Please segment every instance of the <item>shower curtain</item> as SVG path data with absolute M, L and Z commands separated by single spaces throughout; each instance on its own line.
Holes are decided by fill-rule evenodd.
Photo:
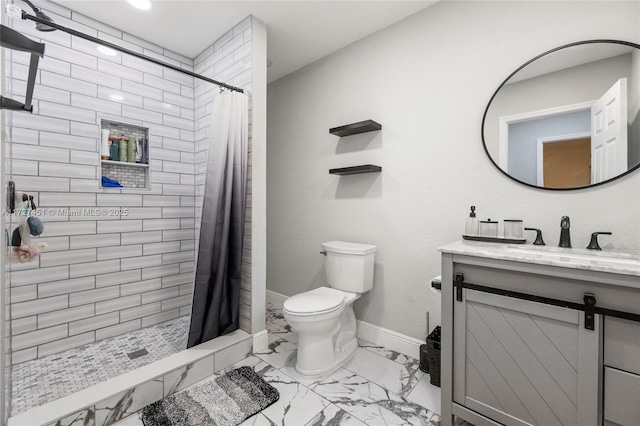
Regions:
M 238 92 L 222 92 L 214 99 L 210 144 L 209 148 L 203 201 L 202 214 L 190 327 L 187 348 L 191 347 L 236 330 L 239 326 L 239 302 L 241 283 L 241 271 L 247 168 L 248 120 L 248 100 L 246 95 Z

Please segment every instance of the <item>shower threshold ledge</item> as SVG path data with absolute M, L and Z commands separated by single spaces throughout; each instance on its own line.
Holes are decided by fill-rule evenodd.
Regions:
M 251 352 L 253 343 L 252 335 L 242 330 L 237 330 L 231 333 L 182 351 L 85 389 L 31 409 L 9 418 L 6 426 L 44 426 L 55 425 L 84 424 L 84 419 L 94 418 L 96 425 L 110 425 L 132 414 L 147 405 L 154 402 L 231 365 L 246 357 Z M 125 412 L 118 411 L 121 407 L 127 407 Z

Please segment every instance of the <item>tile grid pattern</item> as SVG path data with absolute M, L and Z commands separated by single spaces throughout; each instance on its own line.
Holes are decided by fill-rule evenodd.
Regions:
M 433 411 L 439 409 L 439 389 L 429 385 L 429 377 L 417 369 L 418 361 L 393 351 L 361 341 L 361 347 L 351 361 L 334 373 L 312 378 L 303 376 L 295 371 L 295 359 L 297 337 L 286 323 L 281 311 L 267 307 L 267 328 L 270 340 L 268 349 L 254 354 L 216 374 L 243 366 L 250 366 L 280 392 L 280 400 L 244 422 L 240 426 L 263 425 L 302 426 L 348 426 L 407 425 L 440 426 L 440 416 Z M 120 426 L 143 426 L 138 416 L 132 416 L 116 424 Z M 215 376 L 199 381 L 211 380 Z M 429 398 L 430 394 L 438 398 Z
M 49 246 L 39 258 L 29 263 L 11 263 L 11 325 L 13 365 L 190 314 L 195 251 L 194 106 L 194 78 L 123 54 L 104 56 L 96 50 L 96 45 L 59 31 L 47 33 L 37 32 L 30 21 L 12 20 L 13 28 L 33 39 L 47 43 L 47 54 L 41 61 L 35 85 L 33 114 L 11 113 L 10 141 L 13 175 L 18 190 L 34 196 L 45 230 L 41 237 Z M 149 128 L 151 190 L 99 189 L 99 131 L 101 119 Z M 193 61 L 71 11 L 59 5 L 42 0 L 38 3 L 56 22 L 186 69 L 193 70 Z M 12 55 L 7 69 L 12 91 L 9 95 L 18 100 L 25 93 L 28 55 L 19 52 Z M 121 95 L 122 100 L 114 101 L 111 94 Z
M 87 388 L 106 380 L 128 372 L 183 350 L 186 348 L 189 323 L 189 317 L 185 316 L 167 322 L 114 337 L 13 366 L 12 377 L 12 415 L 14 416 L 27 410 L 63 397 Z M 133 359 L 128 358 L 128 354 L 139 349 L 146 349 L 149 354 Z
M 194 59 L 194 72 L 242 88 L 247 92 L 251 92 L 251 42 L 252 38 L 251 17 L 247 17 Z M 207 164 L 208 140 L 211 124 L 210 120 L 215 96 L 220 92 L 219 88 L 203 81 L 196 80 L 194 89 L 195 95 L 195 161 L 196 245 L 198 241 L 199 231 Z M 248 174 L 244 232 L 244 244 L 242 270 L 242 287 L 240 297 L 240 328 L 250 333 L 251 303 L 251 176 L 251 110 L 249 116 L 249 151 Z

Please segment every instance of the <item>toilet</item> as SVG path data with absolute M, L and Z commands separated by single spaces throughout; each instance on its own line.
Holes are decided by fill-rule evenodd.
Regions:
M 298 335 L 298 345 L 296 369 L 302 375 L 313 376 L 332 372 L 349 360 L 358 348 L 356 337 L 356 321 L 352 303 L 372 288 L 376 245 L 371 245 L 336 241 L 321 243 L 325 257 L 326 274 L 328 287 L 322 287 L 290 297 L 284 302 L 283 311 L 284 316 L 290 326 Z

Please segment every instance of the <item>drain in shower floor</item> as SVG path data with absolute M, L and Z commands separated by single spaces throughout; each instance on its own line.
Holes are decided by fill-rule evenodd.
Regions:
M 127 354 L 130 359 L 132 360 L 148 354 L 148 352 L 147 350 L 143 348 L 129 353 Z

